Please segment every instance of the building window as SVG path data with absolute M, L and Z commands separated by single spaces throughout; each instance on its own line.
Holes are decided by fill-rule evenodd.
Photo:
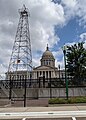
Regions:
M 46 60 L 46 65 L 48 65 L 48 60 Z
M 49 71 L 49 78 L 51 78 L 51 71 Z
M 41 77 L 42 73 L 40 70 L 40 75 Z
M 50 64 L 50 59 L 49 61 L 49 66 Z
M 46 71 L 46 78 L 48 78 L 48 71 Z

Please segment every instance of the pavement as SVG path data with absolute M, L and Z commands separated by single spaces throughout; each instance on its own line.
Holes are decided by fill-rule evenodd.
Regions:
M 50 120 L 52 117 L 52 119 L 57 118 L 61 118 L 58 120 L 62 119 L 60 120 L 65 120 L 67 117 L 67 120 L 71 120 L 71 118 L 69 117 L 76 116 L 74 117 L 79 117 L 79 118 L 79 119 L 76 120 L 85 120 L 86 120 L 86 104 L 81 104 L 83 105 L 78 104 L 74 104 L 72 105 L 67 105 L 69 106 L 65 105 L 50 106 L 48 107 L 4 107 L 0 108 L 0 119 L 3 120 L 24 120 L 22 119 L 26 120 L 30 120 L 29 118 L 31 118 L 31 119 L 32 120 L 32 117 L 33 118 L 37 119 L 37 116 L 42 119 L 39 119 L 39 120 L 43 119 L 43 116 L 48 119 L 49 116 Z M 25 119 L 23 118 L 28 117 Z M 80 117 L 81 117 L 81 119 L 80 118 Z
M 41 112 L 54 111 L 81 111 L 86 110 L 86 104 L 83 104 L 79 105 L 81 104 L 77 104 L 65 105 L 67 104 L 64 105 L 60 104 L 62 105 L 58 104 L 60 105 L 52 105 L 48 107 L 2 107 L 0 108 L 0 112 Z

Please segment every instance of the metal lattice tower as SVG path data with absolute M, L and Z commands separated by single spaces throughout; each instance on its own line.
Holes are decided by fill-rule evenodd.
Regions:
M 10 63 L 9 61 L 8 73 L 10 72 L 25 71 L 32 71 L 32 61 L 31 46 L 30 39 L 29 26 L 28 15 L 29 17 L 28 10 L 25 6 L 24 4 L 22 9 L 19 9 L 20 17 L 18 26 L 15 38 L 15 40 L 11 56 Z

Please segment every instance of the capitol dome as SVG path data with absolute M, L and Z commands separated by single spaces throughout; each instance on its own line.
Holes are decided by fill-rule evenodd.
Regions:
M 41 66 L 48 66 L 55 67 L 55 59 L 52 53 L 52 52 L 49 51 L 49 48 L 47 44 L 46 50 L 43 54 L 41 60 Z
M 50 53 L 48 46 L 46 50 L 43 54 L 42 57 L 43 58 L 47 58 L 52 59 L 50 58 L 54 59 L 54 57 L 52 53 L 51 51 Z

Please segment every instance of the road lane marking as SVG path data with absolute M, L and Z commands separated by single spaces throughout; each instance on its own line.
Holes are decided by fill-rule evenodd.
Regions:
M 76 118 L 74 117 L 72 117 L 72 120 L 76 120 Z
M 63 117 L 71 117 L 75 116 L 75 117 L 79 116 L 83 117 L 81 116 L 86 117 L 86 110 L 82 111 L 55 111 L 41 112 L 6 112 L 2 113 L 4 112 L 0 113 L 0 117 L 7 117 L 5 116 L 10 117 L 19 117 L 17 116 L 25 118 L 26 117 L 32 118 L 34 117 L 38 118 L 36 117 L 42 118 L 42 117 L 46 118 L 51 117 L 60 117 L 58 116 Z M 72 119 L 75 120 L 77 119 Z
M 26 118 L 21 119 L 24 120 L 26 120 Z

